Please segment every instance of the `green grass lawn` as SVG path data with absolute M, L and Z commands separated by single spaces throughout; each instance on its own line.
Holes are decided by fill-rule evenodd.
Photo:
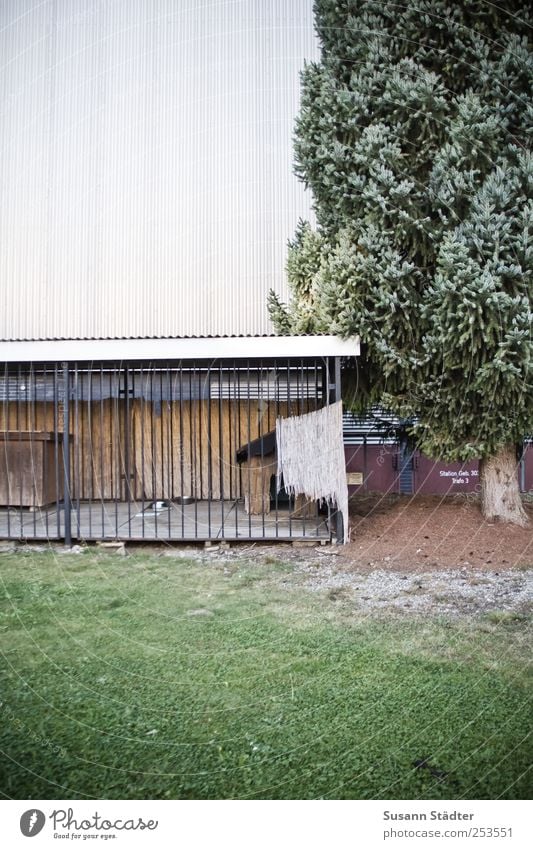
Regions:
M 2 593 L 0 627 L 2 657 L 0 790 L 5 797 L 34 798 L 525 798 L 531 793 L 531 751 L 527 739 L 531 716 L 531 690 L 527 680 L 530 646 L 525 619 L 494 615 L 463 621 L 387 615 L 365 617 L 333 593 L 307 590 L 291 566 L 274 561 L 224 564 L 134 554 L 125 559 L 93 550 L 82 555 L 22 554 L 0 556 Z

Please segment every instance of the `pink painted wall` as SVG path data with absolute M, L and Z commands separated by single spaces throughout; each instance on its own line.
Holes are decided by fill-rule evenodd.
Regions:
M 415 478 L 414 485 L 415 491 L 421 494 L 431 494 L 440 495 L 479 491 L 479 464 L 477 460 L 461 463 L 445 464 L 428 458 L 422 455 L 418 455 L 415 466 Z
M 365 446 L 345 446 L 346 468 L 348 472 L 364 472 L 364 484 L 360 486 L 349 486 L 349 495 L 359 492 L 371 492 L 394 493 L 400 492 L 397 473 L 393 466 L 397 451 L 396 446 L 391 445 L 377 446 L 366 446 L 366 460 L 365 458 Z
M 348 472 L 363 472 L 365 482 L 360 486 L 349 486 L 349 495 L 364 492 L 399 493 L 398 473 L 394 467 L 397 450 L 395 445 L 367 446 L 358 446 L 345 445 L 346 468 Z M 425 495 L 442 495 L 479 491 L 479 462 L 475 460 L 463 463 L 444 464 L 419 454 L 415 454 L 414 492 Z M 533 491 L 533 444 L 526 448 L 525 460 L 524 491 Z M 522 480 L 518 469 L 520 484 Z

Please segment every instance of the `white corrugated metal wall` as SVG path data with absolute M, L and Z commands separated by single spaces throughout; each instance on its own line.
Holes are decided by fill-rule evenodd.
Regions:
M 283 293 L 286 244 L 300 216 L 308 218 L 310 201 L 292 173 L 292 135 L 299 98 L 299 73 L 305 58 L 316 57 L 311 0 L 2 0 L 0 7 L 0 74 L 2 119 L 0 134 L 0 339 L 83 338 L 264 334 L 271 331 L 264 305 L 270 286 Z

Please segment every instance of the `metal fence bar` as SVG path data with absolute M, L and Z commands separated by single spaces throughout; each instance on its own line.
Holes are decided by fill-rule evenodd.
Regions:
M 60 482 L 63 478 L 60 474 L 59 459 L 60 453 L 59 440 L 60 427 L 59 422 L 59 412 L 60 394 L 58 372 L 58 366 L 56 363 L 53 368 L 53 385 L 54 389 L 53 396 L 54 412 L 53 416 L 54 428 L 54 470 L 56 497 L 56 535 L 59 540 L 62 536 L 61 531 L 61 511 L 60 507 L 62 499 L 60 493 Z M 62 483 L 64 499 L 64 477 Z
M 237 372 L 237 423 L 237 449 L 242 445 L 242 427 L 241 416 L 242 412 L 241 401 L 241 387 L 240 383 L 241 373 L 240 368 L 237 368 L 237 364 L 235 364 Z M 243 476 L 241 466 L 239 466 L 238 475 L 238 488 L 239 500 L 236 509 L 236 537 L 239 537 L 238 526 L 238 514 L 239 510 L 238 505 L 243 504 Z
M 219 423 L 218 434 L 219 472 L 220 480 L 219 484 L 220 492 L 221 516 L 221 526 L 219 534 L 222 539 L 225 537 L 224 529 L 224 512 L 225 508 L 224 499 L 224 473 L 223 442 L 224 438 L 223 421 L 223 401 L 222 399 L 223 393 L 222 389 L 223 385 L 223 375 L 221 362 L 219 360 L 218 371 L 219 390 L 218 393 L 218 411 Z
M 309 401 L 308 396 L 305 396 L 306 403 L 304 405 L 304 389 L 305 383 L 304 364 L 304 360 L 301 358 L 299 369 L 300 377 L 298 385 L 298 400 L 299 414 L 302 415 L 309 411 Z M 302 534 L 305 538 L 306 535 L 306 524 L 307 502 L 307 497 L 303 493 L 300 500 L 301 504 Z
M 263 536 L 265 532 L 265 525 L 264 521 L 266 505 L 264 503 L 264 490 L 265 486 L 264 479 L 265 475 L 264 458 L 264 443 L 262 438 L 263 432 L 262 402 L 263 398 L 262 389 L 262 362 L 260 362 L 255 374 L 257 385 L 256 395 L 257 399 L 255 407 L 255 430 L 257 433 L 257 439 L 259 439 L 260 463 L 260 471 L 258 475 L 260 484 L 261 504 L 261 510 L 260 514 L 261 520 L 261 525 Z
M 92 538 L 92 524 L 93 520 L 92 511 L 92 507 L 94 499 L 94 480 L 95 464 L 92 435 L 93 409 L 93 390 L 92 371 L 89 371 L 88 376 L 87 413 L 88 442 L 89 448 L 89 490 L 88 494 L 89 498 L 88 505 L 88 537 Z
M 208 365 L 207 372 L 207 384 L 208 388 L 207 395 L 207 430 L 208 434 L 207 457 L 208 483 L 207 495 L 208 519 L 207 538 L 211 540 L 211 514 L 212 492 L 213 483 L 212 478 L 212 435 L 211 400 L 212 396 L 211 377 L 211 365 Z
M 202 420 L 202 398 L 204 393 L 203 388 L 202 375 L 198 367 L 195 368 L 195 373 L 198 372 L 198 376 L 197 380 L 199 388 L 197 403 L 198 425 L 198 436 L 200 481 L 200 499 L 203 499 L 205 482 L 204 477 L 203 448 L 204 446 Z
M 291 384 L 291 365 L 290 360 L 287 360 L 287 416 L 292 415 Z M 291 496 L 287 492 L 288 498 L 289 524 L 289 537 L 293 538 L 292 537 L 292 506 L 294 503 L 294 498 L 291 503 Z
M 143 539 L 145 535 L 145 502 L 146 494 L 145 471 L 145 429 L 144 425 L 145 417 L 145 398 L 144 369 L 141 363 L 140 372 L 140 416 L 141 442 L 141 530 L 141 535 Z
M 250 444 L 251 440 L 251 409 L 250 386 L 250 362 L 248 359 L 247 364 L 247 385 L 248 389 L 247 398 L 247 436 L 248 454 L 247 471 L 248 479 L 247 483 L 248 501 L 248 523 L 249 537 L 252 537 L 252 522 L 251 518 L 252 502 L 252 486 L 251 481 L 252 477 L 251 472 Z
M 81 508 L 80 496 L 81 464 L 82 461 L 81 448 L 83 437 L 83 423 L 80 416 L 79 401 L 79 380 L 78 363 L 73 363 L 73 383 L 74 395 L 73 399 L 74 413 L 73 430 L 74 436 L 72 448 L 73 464 L 73 480 L 76 484 L 73 494 L 75 493 L 75 526 L 76 530 L 75 535 L 78 540 L 81 536 L 80 508 Z
M 185 538 L 185 511 L 183 502 L 184 494 L 184 438 L 183 415 L 183 387 L 184 387 L 182 363 L 180 361 L 179 370 L 179 473 L 180 481 L 179 485 L 181 517 L 181 537 Z M 170 435 L 171 447 L 170 453 L 171 459 L 172 476 L 170 498 L 174 497 L 174 461 L 173 454 L 174 442 L 173 421 L 174 417 L 173 388 L 173 381 L 169 379 L 170 387 L 170 412 L 171 431 Z M 169 521 L 169 539 L 171 536 L 170 519 Z M 167 374 L 170 374 L 168 362 L 167 364 Z M 189 450 L 189 458 L 193 454 Z M 189 399 L 189 409 L 191 403 Z M 171 511 L 170 507 L 169 516 Z
M 156 460 L 157 456 L 157 430 L 154 426 L 154 417 L 155 413 L 154 404 L 154 371 L 150 367 L 149 374 L 150 387 L 149 396 L 150 430 L 150 465 L 151 487 L 151 498 L 152 512 L 154 519 L 154 530 L 156 538 L 158 533 L 158 513 L 156 500 L 158 495 L 157 476 L 157 464 Z M 161 468 L 161 477 L 164 472 Z
M 32 460 L 32 466 L 36 471 L 36 463 L 38 462 L 39 452 L 38 446 L 33 443 L 33 434 L 37 430 L 36 405 L 34 393 L 30 392 L 29 409 L 29 417 L 25 416 L 25 424 L 32 434 L 31 446 Z M 31 508 L 33 536 L 37 536 L 37 515 L 42 516 L 42 507 L 37 505 L 37 497 L 36 487 L 33 486 L 31 492 Z M 42 471 L 44 483 L 48 477 L 47 470 L 48 454 L 43 444 L 42 460 L 43 466 Z M 33 364 L 30 364 L 27 376 L 28 380 L 28 385 L 32 386 L 35 380 L 35 376 L 33 370 Z M 25 405 L 28 406 L 28 401 Z
M 240 400 L 237 394 L 237 386 L 236 379 L 237 371 L 236 362 L 233 360 L 232 370 L 231 401 L 230 410 L 234 409 L 235 413 L 235 419 L 233 439 L 232 434 L 230 429 L 231 461 L 230 469 L 234 469 L 232 494 L 233 508 L 235 523 L 235 537 L 238 537 L 238 523 L 240 488 L 240 476 L 237 467 L 234 465 L 237 461 L 236 457 L 237 451 L 240 446 L 239 436 L 240 432 Z
M 164 503 L 171 497 L 170 482 L 170 472 L 172 460 L 172 455 L 169 455 L 165 464 L 165 442 L 164 423 L 165 421 L 164 408 L 167 402 L 163 400 L 163 369 L 159 369 L 159 399 L 156 403 L 155 415 L 159 417 L 159 428 L 157 428 L 160 438 L 160 470 L 156 469 L 155 474 L 157 479 L 159 471 L 161 482 L 161 498 L 165 500 Z M 153 459 L 154 466 L 158 461 L 158 454 L 156 449 Z M 167 525 L 170 521 L 170 508 L 167 513 Z M 157 523 L 158 512 L 156 508 L 155 513 Z M 156 538 L 159 536 L 156 525 Z M 155 497 L 159 494 L 156 490 Z M 172 415 L 172 409 L 169 414 Z M 163 532 L 163 528 L 161 528 L 161 533 Z M 164 514 L 162 512 L 162 520 Z M 161 521 L 161 525 L 165 524 Z
M 196 436 L 197 432 L 196 417 L 199 401 L 195 405 L 195 399 L 193 397 L 193 385 L 197 384 L 199 388 L 198 396 L 201 391 L 200 381 L 196 377 L 196 368 L 193 369 L 192 374 L 194 377 L 194 383 L 192 379 L 191 370 L 189 373 L 190 399 L 191 442 L 195 449 L 191 453 L 190 461 L 191 463 L 191 494 L 194 498 L 194 526 L 195 530 L 194 537 L 198 538 L 198 475 L 196 445 Z M 201 498 L 201 479 L 200 482 L 200 490 L 199 494 Z
M 274 366 L 274 383 L 275 387 L 274 398 L 274 428 L 276 428 L 276 424 L 280 413 L 280 407 L 279 392 L 280 378 L 277 365 Z M 279 497 L 277 475 L 277 467 L 274 488 L 275 527 L 275 537 L 279 537 Z M 276 462 L 278 458 L 278 453 L 276 449 Z
M 22 464 L 19 460 L 18 465 L 18 495 L 19 509 L 18 513 L 19 517 L 19 535 L 22 539 L 23 533 L 23 480 L 22 476 L 23 472 Z M 16 411 L 16 428 L 18 432 L 18 439 L 19 457 L 22 451 L 22 440 L 20 414 L 20 391 L 17 398 Z M 20 363 L 18 369 L 18 386 L 20 387 L 22 380 Z
M 330 357 L 325 357 L 325 365 L 323 373 L 324 389 L 324 403 L 327 404 L 331 403 L 332 397 L 330 366 Z M 332 511 L 331 503 L 328 500 L 327 507 L 327 525 L 331 539 L 333 534 Z
M 341 362 L 340 357 L 334 357 L 334 374 L 335 380 L 334 401 L 339 403 L 342 399 L 341 382 Z M 344 522 L 342 514 L 337 504 L 336 521 L 336 534 L 338 542 L 343 542 L 344 538 Z
M 71 520 L 70 457 L 70 436 L 69 431 L 70 393 L 69 389 L 70 381 L 70 374 L 68 361 L 62 365 L 63 371 L 63 387 L 64 399 L 63 422 L 63 438 L 62 443 L 63 455 L 64 491 L 63 495 L 64 503 L 64 538 L 66 547 L 72 547 Z
M 8 475 L 9 463 L 8 439 L 6 435 L 2 442 L 2 449 L 3 453 L 2 462 L 2 466 L 5 467 L 6 475 L 5 488 L 7 537 L 12 538 L 11 527 L 10 502 L 11 500 L 10 495 Z M 10 375 L 7 362 L 4 365 L 4 379 L 5 393 L 2 405 L 2 417 L 3 425 L 7 434 L 10 429 L 9 413 L 10 391 Z
M 121 498 L 121 483 L 122 479 L 121 472 L 122 438 L 120 427 L 119 404 L 120 366 L 118 371 L 117 366 L 113 364 L 113 370 L 111 374 L 111 384 L 116 387 L 117 391 L 112 391 L 111 407 L 112 427 L 116 434 L 116 440 L 118 445 L 112 447 L 111 465 L 112 481 L 111 492 L 113 496 L 114 505 L 114 529 L 115 537 L 119 536 L 119 505 Z
M 131 456 L 131 440 L 132 436 L 131 423 L 131 418 L 132 412 L 130 408 L 130 402 L 132 389 L 130 386 L 130 371 L 126 364 L 123 370 L 124 415 L 124 479 L 125 483 L 124 488 L 124 495 L 127 505 L 127 514 L 128 536 L 131 536 L 131 506 L 133 498 L 132 485 Z M 134 379 L 134 375 L 132 371 L 132 380 Z

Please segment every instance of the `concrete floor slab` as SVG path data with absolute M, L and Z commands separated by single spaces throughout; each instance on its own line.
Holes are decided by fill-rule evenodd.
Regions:
M 293 519 L 288 509 L 273 511 L 262 516 L 247 516 L 243 501 L 201 501 L 185 506 L 173 504 L 162 510 L 149 510 L 149 503 L 99 502 L 73 503 L 72 516 L 72 537 L 76 540 L 100 540 L 105 539 L 178 541 L 236 539 L 329 539 L 330 533 L 327 515 L 309 519 Z M 26 508 L 0 509 L 0 538 L 27 540 L 64 539 L 64 510 L 53 506 L 32 511 Z

